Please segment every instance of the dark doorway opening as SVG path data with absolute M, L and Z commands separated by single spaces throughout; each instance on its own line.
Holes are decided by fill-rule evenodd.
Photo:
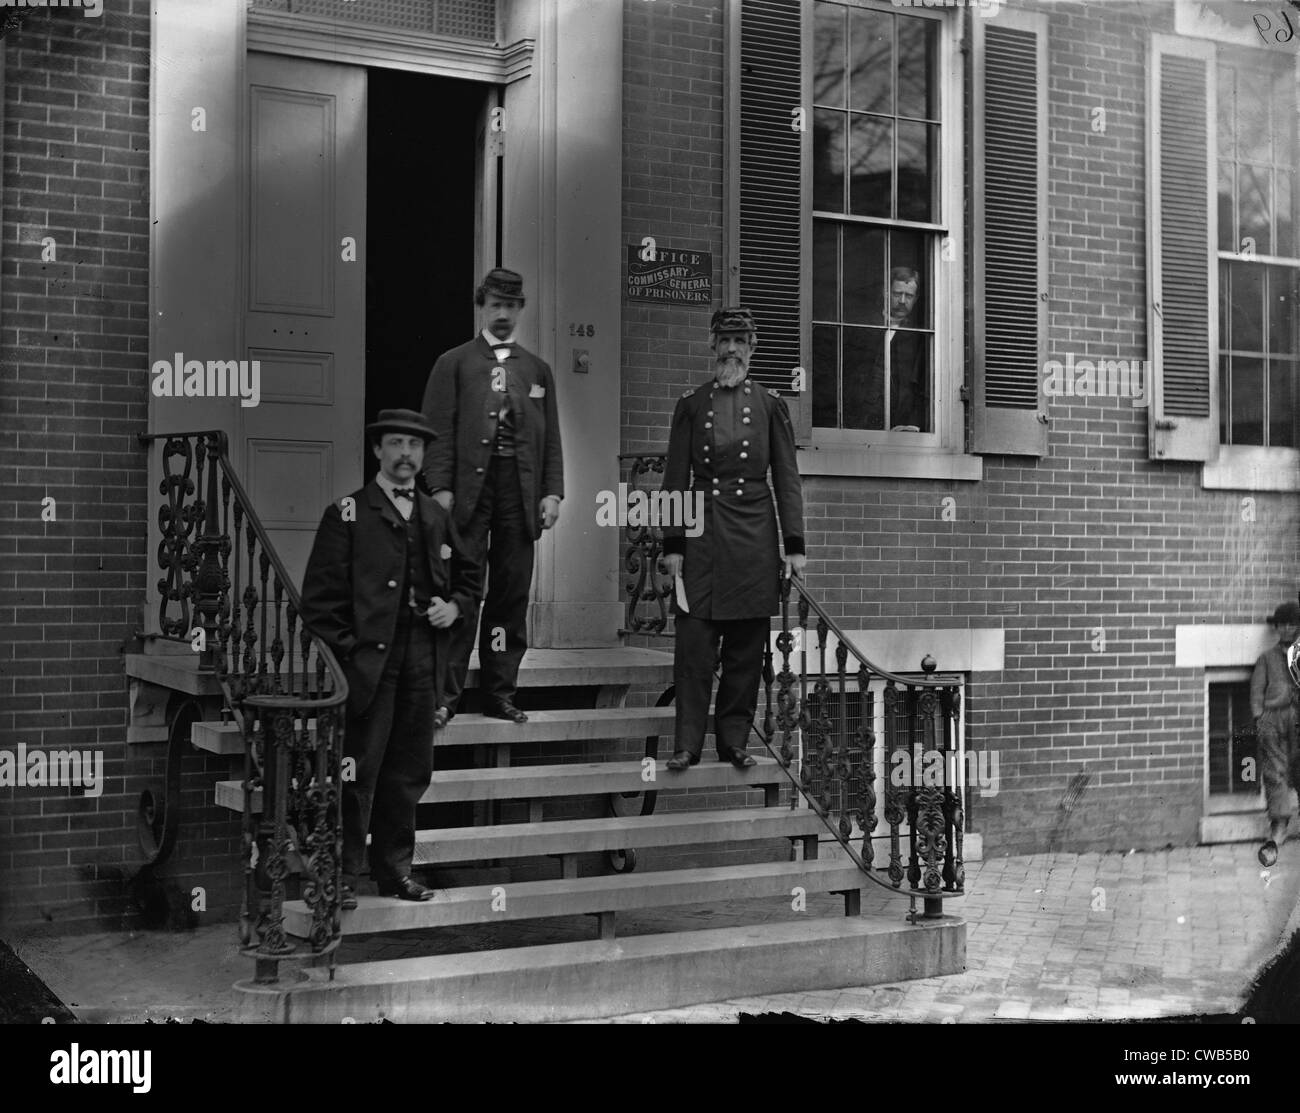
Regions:
M 374 421 L 380 409 L 398 407 L 420 410 L 428 374 L 439 353 L 470 339 L 474 333 L 475 181 L 477 120 L 489 88 L 481 84 L 384 69 L 370 69 L 368 103 L 366 331 L 366 381 L 365 422 Z M 367 443 L 363 470 L 367 482 L 377 472 L 377 463 Z

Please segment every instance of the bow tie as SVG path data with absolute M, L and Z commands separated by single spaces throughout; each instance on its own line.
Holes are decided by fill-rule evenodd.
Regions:
M 414 488 L 394 488 L 391 492 L 394 498 L 405 498 L 414 501 Z

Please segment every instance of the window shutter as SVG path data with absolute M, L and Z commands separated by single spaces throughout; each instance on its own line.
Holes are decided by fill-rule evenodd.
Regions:
M 805 92 L 808 78 L 804 57 L 809 38 L 806 24 L 811 5 L 792 0 L 731 0 L 729 49 L 730 77 L 728 211 L 733 214 L 728 245 L 730 268 L 728 295 L 755 312 L 760 334 L 749 373 L 756 382 L 781 390 L 791 404 L 797 428 L 806 428 L 811 410 L 792 389 L 794 368 L 809 366 L 811 283 L 808 279 L 811 221 L 806 187 L 811 167 L 811 107 Z M 794 129 L 796 108 L 808 114 L 803 131 Z
M 1151 39 L 1148 73 L 1148 315 L 1151 359 L 1148 422 L 1150 459 L 1210 461 L 1218 457 L 1218 397 L 1217 244 L 1215 164 L 1214 43 L 1155 34 Z
M 1046 408 L 1042 374 L 1046 332 L 1047 218 L 1046 15 L 1004 9 L 996 18 L 973 19 L 976 66 L 974 85 L 973 216 L 974 242 L 974 407 L 972 413 L 973 450 L 980 453 L 1044 455 L 1047 447 Z

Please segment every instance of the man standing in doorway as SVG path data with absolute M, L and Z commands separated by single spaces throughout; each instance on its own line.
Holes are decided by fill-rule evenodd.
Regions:
M 718 758 L 743 769 L 756 763 L 745 749 L 756 706 L 763 650 L 779 600 L 779 576 L 801 575 L 805 564 L 802 493 L 791 420 L 782 396 L 748 381 L 748 366 L 757 342 L 756 322 L 747 308 L 723 308 L 712 315 L 714 378 L 679 399 L 672 420 L 663 491 L 682 491 L 682 505 L 694 490 L 705 493 L 704 529 L 698 537 L 687 537 L 681 523 L 664 527 L 664 563 L 671 576 L 681 577 L 679 599 L 684 595 L 686 608 L 678 606 L 674 654 L 676 744 L 667 768 L 678 771 L 698 763 L 702 751 L 716 658 L 722 666 L 714 719 Z M 784 559 L 778 546 L 778 535 L 784 538 Z
M 475 295 L 481 331 L 476 338 L 439 356 L 428 380 L 421 409 L 439 436 L 425 457 L 425 477 L 435 500 L 449 511 L 473 557 L 486 563 L 489 575 L 479 630 L 480 687 L 483 714 L 523 724 L 528 716 L 515 705 L 519 667 L 527 646 L 526 616 L 534 564 L 534 542 L 557 521 L 564 492 L 561 442 L 554 379 L 549 365 L 514 341 L 517 321 L 524 304 L 522 276 L 498 267 L 487 274 Z M 444 715 L 454 714 L 466 677 L 475 634 L 473 615 L 454 633 Z

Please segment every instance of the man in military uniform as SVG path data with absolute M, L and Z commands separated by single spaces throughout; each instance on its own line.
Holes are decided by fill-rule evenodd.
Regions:
M 756 706 L 764 643 L 769 636 L 771 616 L 778 611 L 780 576 L 801 575 L 805 562 L 802 495 L 791 418 L 779 393 L 751 384 L 746 375 L 757 341 L 757 326 L 748 308 L 723 308 L 712 315 L 714 378 L 678 400 L 672 421 L 663 490 L 683 492 L 683 505 L 692 492 L 705 493 L 704 527 L 699 537 L 687 537 L 681 523 L 664 527 L 664 565 L 681 583 L 687 609 L 677 608 L 674 672 L 676 695 L 676 745 L 667 768 L 678 771 L 697 763 L 702 752 L 715 663 L 720 654 L 722 669 L 715 709 L 715 739 L 719 758 L 741 768 L 756 764 L 745 749 Z M 784 559 L 777 544 L 779 534 L 784 540 Z
M 344 779 L 342 805 L 343 845 L 342 909 L 357 908 L 356 885 L 370 833 L 370 872 L 382 895 L 423 902 L 435 893 L 411 878 L 417 804 L 432 779 L 434 729 L 445 722 L 436 716 L 454 630 L 467 623 L 483 586 L 481 566 L 463 552 L 447 513 L 414 485 L 428 443 L 437 435 L 414 410 L 388 409 L 366 428 L 381 469 L 372 482 L 327 508 L 315 539 L 303 583 L 301 616 L 305 625 L 331 647 L 343 666 L 349 689 L 344 754 L 356 761 L 355 778 Z
M 527 646 L 526 616 L 534 565 L 534 542 L 557 521 L 564 492 L 562 452 L 554 379 L 549 365 L 514 341 L 515 328 L 524 304 L 522 276 L 513 271 L 496 268 L 485 277 L 475 294 L 482 330 L 476 338 L 439 356 L 427 382 L 422 409 L 440 438 L 432 443 L 425 459 L 425 477 L 435 500 L 450 512 L 472 555 L 487 564 L 488 578 L 479 634 L 481 713 L 521 724 L 528 716 L 514 704 L 519 668 Z M 445 714 L 454 714 L 464 684 L 475 635 L 474 615 L 454 632 Z

